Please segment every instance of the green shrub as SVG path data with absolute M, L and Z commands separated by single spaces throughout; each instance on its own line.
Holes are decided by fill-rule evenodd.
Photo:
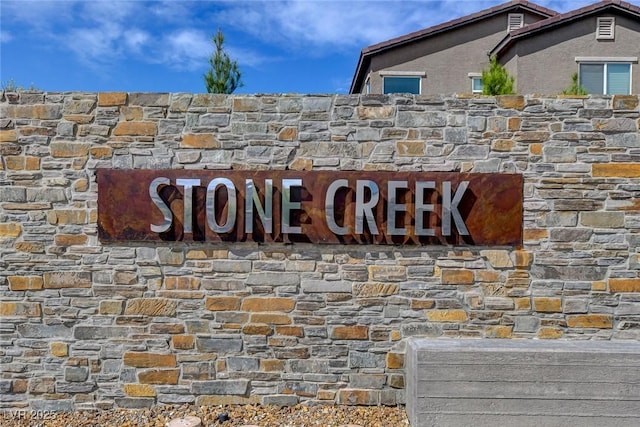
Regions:
M 572 82 L 570 86 L 562 91 L 562 94 L 567 95 L 587 95 L 588 93 L 585 88 L 581 85 L 579 84 L 578 79 L 578 73 L 576 72 L 571 75 Z
M 495 95 L 514 94 L 514 77 L 510 76 L 506 69 L 502 65 L 498 63 L 496 58 L 494 55 L 490 60 L 489 68 L 482 71 L 483 95 Z

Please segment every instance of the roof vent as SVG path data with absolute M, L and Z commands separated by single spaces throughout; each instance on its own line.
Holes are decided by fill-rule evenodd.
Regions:
M 597 17 L 597 26 L 596 39 L 614 39 L 615 18 L 611 17 Z
M 508 15 L 508 32 L 509 32 L 522 28 L 524 25 L 524 15 L 522 14 L 514 14 L 512 13 Z

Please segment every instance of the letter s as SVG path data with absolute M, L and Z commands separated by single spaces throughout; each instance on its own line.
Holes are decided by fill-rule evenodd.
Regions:
M 170 185 L 170 180 L 165 177 L 158 177 L 152 181 L 149 187 L 149 194 L 153 202 L 163 215 L 164 217 L 162 224 L 158 225 L 150 224 L 150 228 L 152 232 L 159 233 L 165 232 L 170 229 L 173 221 L 173 215 L 171 211 L 159 194 L 158 189 L 161 184 Z

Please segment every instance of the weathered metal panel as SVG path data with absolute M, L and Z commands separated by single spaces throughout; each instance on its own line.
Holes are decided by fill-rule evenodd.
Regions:
M 425 245 L 448 244 L 521 246 L 522 240 L 523 181 L 521 174 L 431 173 L 397 172 L 273 171 L 156 170 L 124 170 L 102 169 L 98 171 L 98 237 L 105 242 L 139 241 L 274 242 L 299 242 L 345 244 L 388 244 Z M 415 222 L 418 216 L 422 217 L 422 228 Z M 269 198 L 272 204 L 272 215 L 268 215 Z M 215 178 L 215 189 L 206 189 Z M 251 196 L 253 190 L 258 196 L 256 204 Z M 272 181 L 272 197 L 270 193 L 267 179 Z

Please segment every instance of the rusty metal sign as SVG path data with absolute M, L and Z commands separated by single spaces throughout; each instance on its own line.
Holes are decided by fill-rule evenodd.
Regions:
M 98 189 L 98 234 L 102 242 L 142 241 L 331 243 L 335 244 L 474 245 L 503 245 L 520 246 L 522 241 L 523 195 L 523 177 L 516 174 L 433 173 L 365 171 L 339 172 L 335 171 L 225 171 L 203 170 L 123 170 L 101 169 L 97 171 Z

